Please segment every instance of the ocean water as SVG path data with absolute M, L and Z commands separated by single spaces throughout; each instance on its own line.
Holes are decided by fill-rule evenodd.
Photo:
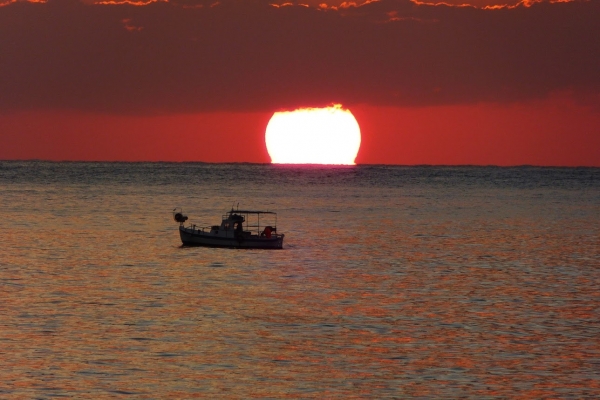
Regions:
M 0 162 L 0 398 L 274 398 L 600 398 L 600 168 L 393 167 L 389 166 L 309 167 L 233 164 Z M 171 211 L 178 206 L 198 225 L 216 225 L 223 213 L 239 203 L 239 207 L 278 211 L 278 231 L 285 234 L 284 250 L 270 251 L 182 247 Z

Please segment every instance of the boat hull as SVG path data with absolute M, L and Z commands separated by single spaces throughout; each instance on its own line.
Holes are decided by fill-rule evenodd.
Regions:
M 221 236 L 180 226 L 179 231 L 183 245 L 188 246 L 220 247 L 229 248 L 264 249 L 282 249 L 284 234 L 273 235 L 269 238 L 255 235 L 239 237 L 232 236 Z

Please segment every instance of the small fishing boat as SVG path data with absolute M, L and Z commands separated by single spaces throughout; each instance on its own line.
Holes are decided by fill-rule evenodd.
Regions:
M 277 213 L 269 211 L 241 210 L 233 208 L 222 216 L 222 220 L 220 225 L 201 227 L 194 225 L 184 226 L 188 218 L 181 211 L 173 210 L 174 220 L 179 223 L 179 233 L 184 246 L 199 246 L 256 249 L 282 249 L 284 234 L 277 234 Z

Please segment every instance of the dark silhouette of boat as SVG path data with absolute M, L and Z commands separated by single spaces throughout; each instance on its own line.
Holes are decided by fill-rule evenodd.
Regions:
M 241 210 L 233 208 L 222 216 L 221 224 L 205 227 L 199 227 L 195 225 L 184 226 L 188 218 L 181 211 L 173 210 L 174 220 L 179 223 L 179 233 L 184 246 L 196 246 L 259 249 L 282 249 L 284 234 L 277 234 L 277 214 L 271 211 Z

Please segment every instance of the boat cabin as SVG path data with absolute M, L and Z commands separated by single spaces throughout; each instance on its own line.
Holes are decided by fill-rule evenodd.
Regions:
M 246 237 L 257 236 L 269 238 L 276 233 L 276 213 L 265 211 L 237 210 L 232 210 L 223 215 L 221 225 L 214 225 L 210 227 L 210 234 L 226 237 Z M 265 218 L 264 214 L 272 219 Z M 261 216 L 264 218 L 261 224 Z
M 245 218 L 241 215 L 228 213 L 222 217 L 222 221 L 220 226 L 218 225 L 211 226 L 210 234 L 218 235 L 220 231 L 223 235 L 224 232 L 227 237 L 226 233 L 232 231 L 237 234 L 244 233 L 243 223 L 245 222 Z

